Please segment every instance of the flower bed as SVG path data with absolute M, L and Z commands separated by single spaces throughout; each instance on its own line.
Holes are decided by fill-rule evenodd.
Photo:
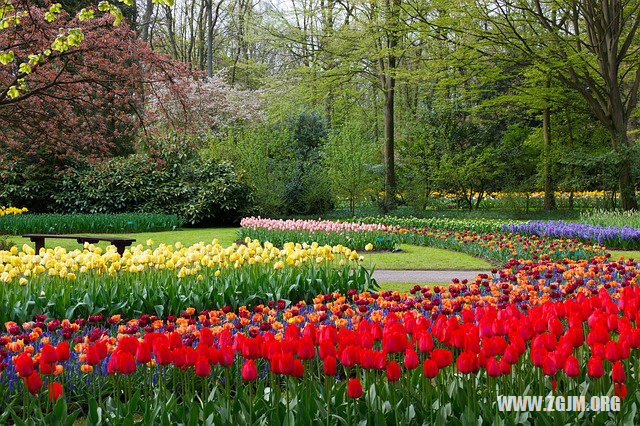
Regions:
M 432 228 L 417 228 L 409 230 L 403 234 L 403 239 L 407 242 L 412 244 L 438 247 L 462 252 L 486 258 L 504 264 L 513 258 L 520 259 L 530 259 L 537 260 L 543 256 L 547 256 L 554 260 L 571 259 L 582 259 L 605 253 L 605 248 L 600 246 L 586 244 L 576 240 L 568 239 L 546 239 L 531 235 L 503 232 L 477 232 L 466 230 L 444 230 Z
M 184 220 L 176 215 L 168 214 L 136 213 L 106 214 L 54 214 L 2 215 L 0 210 L 0 234 L 17 235 L 31 233 L 51 233 L 55 234 L 74 233 L 98 233 L 149 232 L 174 230 L 184 225 Z
M 29 209 L 25 208 L 21 208 L 11 207 L 0 206 L 0 217 L 13 215 L 13 216 L 17 215 L 21 215 L 27 213 Z
M 268 241 L 278 246 L 290 241 L 305 243 L 316 242 L 320 244 L 336 245 L 340 244 L 356 249 L 363 249 L 368 246 L 372 249 L 380 250 L 396 248 L 399 240 L 395 234 L 397 227 L 381 224 L 374 224 L 358 222 L 342 222 L 336 221 L 264 219 L 259 217 L 242 218 L 240 232 L 241 238 L 257 239 L 261 241 Z
M 223 248 L 215 241 L 211 244 L 198 244 L 185 248 L 178 242 L 175 246 L 162 244 L 155 249 L 139 245 L 126 250 L 121 257 L 112 245 L 105 251 L 88 244 L 85 249 L 68 252 L 62 248 L 43 250 L 36 254 L 32 247 L 25 245 L 20 253 L 15 246 L 11 251 L 0 251 L 0 321 L 24 321 L 38 314 L 60 317 L 86 316 L 100 313 L 106 315 L 119 314 L 131 316 L 143 313 L 161 315 L 175 314 L 189 307 L 200 309 L 225 306 L 255 305 L 271 299 L 309 300 L 317 294 L 354 288 L 360 291 L 377 288 L 369 271 L 359 264 L 361 259 L 357 252 L 342 246 L 303 245 L 287 243 L 280 250 L 271 244 L 248 240 L 243 244 Z
M 552 262 L 512 261 L 510 267 L 470 282 L 453 283 L 448 289 L 416 287 L 410 294 L 356 292 L 321 294 L 312 303 L 276 301 L 250 309 L 197 311 L 189 308 L 178 317 L 157 318 L 146 314 L 125 322 L 118 316 L 59 321 L 40 316 L 25 324 L 6 323 L 7 333 L 0 338 L 2 369 L 0 400 L 3 424 L 12 416 L 50 421 L 83 415 L 91 422 L 99 417 L 113 421 L 137 414 L 146 422 L 209 418 L 215 423 L 282 423 L 293 418 L 304 424 L 332 422 L 410 423 L 417 421 L 462 421 L 466 418 L 513 419 L 514 413 L 497 412 L 496 395 L 615 395 L 623 399 L 619 412 L 601 413 L 595 411 L 579 413 L 588 424 L 633 418 L 638 401 L 638 357 L 640 330 L 637 326 L 640 291 L 636 281 L 640 265 L 632 261 L 610 261 L 603 256 L 589 260 Z M 527 422 L 570 423 L 577 414 L 530 412 Z
M 640 229 L 627 226 L 601 226 L 579 223 L 560 221 L 532 221 L 532 222 L 517 224 L 507 224 L 503 225 L 503 230 L 510 232 L 525 234 L 529 234 L 559 238 L 571 238 L 621 248 L 640 248 Z

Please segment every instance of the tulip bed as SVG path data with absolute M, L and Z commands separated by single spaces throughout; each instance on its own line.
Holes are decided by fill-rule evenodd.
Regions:
M 88 244 L 84 250 L 67 251 L 61 248 L 42 250 L 38 253 L 26 244 L 20 253 L 15 246 L 9 251 L 0 251 L 0 322 L 13 321 L 24 322 L 38 314 L 62 318 L 72 318 L 100 314 L 108 315 L 119 314 L 130 316 L 142 314 L 168 315 L 176 314 L 190 306 L 199 310 L 216 306 L 256 305 L 267 300 L 311 300 L 316 294 L 353 289 L 360 291 L 377 288 L 370 271 L 361 265 L 361 258 L 356 251 L 340 246 L 306 245 L 287 243 L 280 249 L 268 243 L 246 240 L 244 244 L 223 248 L 215 241 L 211 244 L 200 243 L 186 248 L 179 243 L 152 248 L 153 240 L 146 248 L 141 245 L 132 248 L 120 256 L 112 245 L 106 251 Z
M 17 235 L 31 233 L 63 234 L 68 233 L 118 233 L 149 232 L 178 229 L 184 224 L 184 220 L 176 215 L 170 214 L 140 213 L 97 214 L 20 214 L 24 209 L 13 209 L 13 214 L 7 213 L 3 215 L 0 207 L 0 234 Z
M 502 226 L 504 231 L 524 234 L 530 234 L 555 238 L 575 238 L 588 242 L 592 241 L 614 247 L 627 249 L 640 248 L 640 229 L 627 226 L 602 226 L 561 221 L 534 221 L 526 223 L 516 223 L 506 224 Z
M 640 327 L 640 288 L 636 285 L 640 266 L 633 260 L 612 261 L 607 255 L 585 260 L 512 260 L 505 269 L 445 287 L 415 287 L 409 294 L 352 291 L 320 294 L 309 303 L 274 301 L 250 308 L 207 310 L 186 309 L 177 316 L 163 317 L 143 315 L 125 321 L 119 316 L 93 316 L 69 321 L 36 316 L 31 322 L 5 324 L 7 332 L 0 336 L 0 423 L 29 418 L 39 422 L 69 424 L 81 416 L 88 424 L 118 424 L 136 419 L 146 424 L 158 423 L 263 424 L 355 424 L 366 420 L 373 424 L 445 423 L 476 423 L 479 418 L 495 423 L 559 423 L 613 424 L 637 422 L 636 408 L 640 401 Z M 551 395 L 571 396 L 616 396 L 622 399 L 619 411 L 543 412 L 512 413 L 498 411 L 497 395 Z
M 511 232 L 502 230 L 503 222 L 492 220 L 475 221 L 452 219 L 380 218 L 369 218 L 364 221 L 377 220 L 379 223 L 315 221 L 311 220 L 277 220 L 254 218 L 245 218 L 241 223 L 242 227 L 240 233 L 243 237 L 256 238 L 276 244 L 287 240 L 301 242 L 311 241 L 314 237 L 326 243 L 349 244 L 355 248 L 369 250 L 396 247 L 402 243 L 435 247 L 462 252 L 491 260 L 498 264 L 504 264 L 513 258 L 536 259 L 545 254 L 554 260 L 587 258 L 605 252 L 605 247 L 566 237 L 558 238 L 539 236 L 526 232 Z M 524 225 L 513 224 L 518 229 Z
M 0 217 L 4 216 L 15 215 L 21 215 L 28 212 L 28 208 L 22 208 L 12 207 L 0 206 Z
M 355 222 L 345 222 L 325 220 L 294 220 L 266 219 L 258 217 L 248 217 L 241 220 L 240 238 L 247 238 L 270 242 L 278 246 L 290 241 L 310 244 L 315 241 L 319 244 L 336 245 L 340 244 L 355 249 L 364 249 L 367 245 L 369 249 L 382 250 L 394 250 L 401 241 L 396 231 L 399 227 L 382 224 Z
M 520 259 L 531 259 L 536 260 L 542 256 L 547 256 L 554 260 L 571 259 L 583 259 L 591 256 L 605 253 L 605 247 L 587 244 L 574 239 L 561 239 L 545 238 L 534 235 L 520 234 L 508 232 L 478 232 L 467 230 L 445 230 L 433 228 L 415 228 L 402 233 L 404 241 L 411 244 L 437 247 L 466 253 L 486 258 L 504 264 L 513 258 Z
M 405 228 L 431 228 L 443 230 L 469 230 L 479 232 L 485 232 L 498 231 L 503 230 L 504 220 L 494 219 L 467 219 L 445 218 L 427 218 L 405 217 L 383 216 L 385 217 L 367 217 L 360 220 L 364 223 L 381 224 Z

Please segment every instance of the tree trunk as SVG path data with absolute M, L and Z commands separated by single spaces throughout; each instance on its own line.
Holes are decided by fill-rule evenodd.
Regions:
M 613 123 L 616 130 L 611 131 L 612 144 L 615 151 L 619 154 L 622 159 L 619 164 L 619 187 L 621 206 L 622 210 L 637 210 L 638 206 L 635 194 L 635 190 L 631 168 L 631 159 L 627 150 L 629 147 L 629 141 L 627 133 L 627 123 L 624 121 L 622 112 L 614 113 Z
M 213 44 L 213 16 L 212 6 L 213 0 L 208 0 L 206 5 L 207 11 L 207 75 L 210 79 L 213 74 L 212 44 Z
M 394 102 L 395 80 L 391 77 L 389 86 L 385 92 L 384 109 L 384 151 L 385 173 L 385 204 L 389 207 L 393 207 L 395 204 L 396 182 L 395 177 L 394 129 Z
M 154 6 L 153 0 L 146 0 L 145 11 L 143 15 L 143 21 L 141 25 L 141 38 L 144 42 L 149 41 L 149 30 L 151 18 Z
M 551 210 L 556 208 L 552 176 L 551 147 L 550 111 L 550 107 L 546 101 L 543 110 L 543 157 L 544 155 L 543 168 L 544 190 L 545 194 L 544 201 L 544 210 Z M 550 79 L 546 78 L 544 87 L 548 90 L 550 87 Z

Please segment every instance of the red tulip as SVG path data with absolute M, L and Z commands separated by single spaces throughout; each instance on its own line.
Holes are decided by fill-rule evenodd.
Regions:
M 362 396 L 363 392 L 362 386 L 360 382 L 357 378 L 350 378 L 348 382 L 347 391 L 349 397 L 354 399 L 359 398 Z
M 203 345 L 209 347 L 213 345 L 214 341 L 214 337 L 212 332 L 210 328 L 206 327 L 203 327 L 200 331 L 199 342 Z
M 507 362 L 511 364 L 515 364 L 517 363 L 519 359 L 519 355 L 518 350 L 513 344 L 510 344 L 505 350 L 503 359 Z
M 49 384 L 48 388 L 49 392 L 49 400 L 53 402 L 57 401 L 58 398 L 62 395 L 63 391 L 62 385 L 56 382 L 54 382 Z
M 137 338 L 133 336 L 126 336 L 119 339 L 118 344 L 118 348 L 132 355 L 136 355 L 137 349 L 139 342 Z
M 14 361 L 14 365 L 19 376 L 22 377 L 29 377 L 33 374 L 34 370 L 33 366 L 34 366 L 33 360 L 29 354 L 25 352 L 20 353 Z
M 41 358 L 40 361 L 40 366 L 39 370 L 40 374 L 49 375 L 54 373 L 55 369 L 55 364 L 43 362 L 45 361 Z
M 240 347 L 240 351 L 243 357 L 247 359 L 255 359 L 261 356 L 261 339 L 255 338 L 247 338 L 242 341 Z
M 24 378 L 24 383 L 28 390 L 31 394 L 35 395 L 42 386 L 43 384 L 42 380 L 40 376 L 37 372 L 32 372 L 32 374 L 27 377 Z
M 423 364 L 423 369 L 425 377 L 426 377 L 430 379 L 435 378 L 438 372 L 438 366 L 436 362 L 431 359 L 426 359 Z
M 207 358 L 203 357 L 199 357 L 196 361 L 195 363 L 194 370 L 195 374 L 200 377 L 206 377 L 210 375 L 211 371 L 211 369 Z
M 126 351 L 118 351 L 113 353 L 111 357 L 116 356 L 116 366 L 118 371 L 123 374 L 130 374 L 136 371 L 136 365 L 134 357 L 130 352 Z
M 55 348 L 52 345 L 48 344 L 44 344 L 40 352 L 41 358 L 40 358 L 44 363 L 51 364 L 57 362 L 57 357 Z
M 379 370 L 382 370 L 386 368 L 387 360 L 387 353 L 383 351 L 374 351 L 375 355 L 374 367 Z
M 360 347 L 353 345 L 351 345 L 344 348 L 340 354 L 340 360 L 342 364 L 346 367 L 351 367 L 357 364 L 359 361 Z
M 418 334 L 417 341 L 417 347 L 421 352 L 428 353 L 432 351 L 434 347 L 433 339 L 430 333 L 426 331 L 424 331 Z
M 241 372 L 243 380 L 247 381 L 251 381 L 256 380 L 257 376 L 257 369 L 256 365 L 254 361 L 250 359 L 249 359 L 244 362 L 244 363 L 241 369 Z
M 557 372 L 557 367 L 555 362 L 553 358 L 549 356 L 546 356 L 543 360 L 542 365 L 543 371 L 545 375 L 552 376 Z
M 459 356 L 456 362 L 456 365 L 459 371 L 464 374 L 468 374 L 476 370 L 477 359 L 476 355 L 470 352 L 462 352 Z
M 337 372 L 337 365 L 336 358 L 332 356 L 329 356 L 323 359 L 323 370 L 325 375 L 330 376 L 335 376 Z
M 230 367 L 233 363 L 234 357 L 234 353 L 231 347 L 227 346 L 221 348 L 219 353 L 220 355 L 220 364 L 224 367 Z
M 183 347 L 183 343 L 180 334 L 174 331 L 175 332 L 170 333 L 168 337 L 169 341 L 169 346 L 172 351 L 178 348 Z
M 98 349 L 95 345 L 93 346 L 88 346 L 86 350 L 86 363 L 90 365 L 95 365 L 99 363 L 100 361 L 100 357 Z
M 615 341 L 610 341 L 606 343 L 605 348 L 605 358 L 612 363 L 614 363 L 620 359 L 620 352 L 618 343 Z
M 315 355 L 315 347 L 311 338 L 307 337 L 303 337 L 298 341 L 297 354 L 299 359 L 303 360 L 307 360 L 312 359 Z
M 612 365 L 612 379 L 614 382 L 621 383 L 625 381 L 626 380 L 626 376 L 623 365 L 620 361 L 618 361 Z
M 151 361 L 151 346 L 148 342 L 144 341 L 139 344 L 137 348 L 136 354 L 135 354 L 137 362 L 146 364 L 147 363 Z
M 604 374 L 603 363 L 601 358 L 594 356 L 587 362 L 587 367 L 588 375 L 592 378 L 601 378 Z
M 497 360 L 493 357 L 491 357 L 488 362 L 486 366 L 487 374 L 490 377 L 497 377 L 501 375 L 501 369 L 499 364 Z
M 452 354 L 449 350 L 443 349 L 438 348 L 433 350 L 431 354 L 431 358 L 435 361 L 439 369 L 445 368 L 452 363 Z
M 329 356 L 331 356 L 335 357 L 336 355 L 336 349 L 334 344 L 329 342 L 322 342 L 319 346 L 319 351 L 320 357 L 324 359 L 325 358 Z
M 304 374 L 304 367 L 302 363 L 299 359 L 295 359 L 292 366 L 291 373 L 290 373 L 292 377 L 302 377 Z
M 396 361 L 392 361 L 386 364 L 386 376 L 388 380 L 388 381 L 393 382 L 397 381 L 400 379 L 401 373 L 401 368 L 399 364 L 398 365 Z
M 56 348 L 56 355 L 59 362 L 63 362 L 68 360 L 70 357 L 70 353 L 69 346 L 68 342 L 64 341 L 58 344 Z
M 185 354 L 184 347 L 178 347 L 171 352 L 171 357 L 173 365 L 177 368 L 181 368 L 185 366 L 186 364 L 186 359 Z
M 407 349 L 405 352 L 404 364 L 405 368 L 410 369 L 414 369 L 418 367 L 419 363 L 418 355 L 417 354 L 415 350 L 411 349 Z
M 579 364 L 577 358 L 574 356 L 569 356 L 566 361 L 564 365 L 564 369 L 567 376 L 571 377 L 575 377 L 579 376 L 580 372 Z
M 384 334 L 382 343 L 382 347 L 385 352 L 390 353 L 396 353 L 403 352 L 408 346 L 408 342 L 405 334 L 398 332 L 389 332 Z
M 186 366 L 194 366 L 197 359 L 197 355 L 195 350 L 194 348 L 190 346 L 189 346 L 184 347 L 185 362 Z
M 171 364 L 172 360 L 172 354 L 168 346 L 160 346 L 152 348 L 155 355 L 156 360 L 159 365 L 167 365 Z

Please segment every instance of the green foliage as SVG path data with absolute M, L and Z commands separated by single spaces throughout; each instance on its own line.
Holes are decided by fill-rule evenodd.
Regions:
M 11 249 L 11 247 L 15 246 L 15 243 L 7 238 L 6 236 L 0 236 L 0 251 L 7 250 Z
M 327 262 L 320 265 L 310 264 L 277 270 L 270 264 L 256 263 L 252 265 L 246 264 L 239 268 L 225 268 L 216 276 L 217 268 L 201 268 L 202 281 L 192 274 L 178 279 L 176 270 L 147 270 L 137 273 L 125 272 L 112 275 L 90 271 L 79 275 L 72 283 L 65 278 L 50 277 L 45 274 L 32 278 L 23 286 L 16 284 L 0 286 L 0 321 L 16 321 L 20 323 L 32 319 L 37 313 L 56 318 L 78 318 L 101 313 L 106 316 L 121 314 L 128 317 L 154 313 L 159 316 L 177 315 L 191 306 L 198 311 L 229 305 L 235 308 L 245 305 L 252 306 L 280 299 L 291 301 L 304 300 L 310 302 L 317 295 L 338 291 L 344 294 L 351 289 L 362 291 L 376 289 L 376 283 L 371 277 L 371 272 L 362 266 L 347 262 L 344 266 Z
M 375 187 L 375 175 L 372 170 L 373 166 L 377 161 L 375 157 L 376 149 L 372 141 L 362 129 L 353 125 L 347 125 L 340 129 L 332 131 L 324 148 L 324 152 L 327 172 L 334 196 L 348 200 L 351 214 L 355 214 L 355 207 L 362 198 Z
M 640 228 L 640 212 L 636 211 L 617 211 L 595 210 L 583 212 L 580 216 L 579 221 L 587 224 L 599 226 L 605 226 L 627 227 Z
M 106 233 L 145 232 L 172 230 L 179 228 L 185 221 L 176 215 L 167 214 L 135 213 L 106 214 L 102 213 L 86 214 L 28 214 L 20 215 L 7 215 L 0 217 L 0 234 L 6 234 L 15 235 L 31 233 L 53 233 L 57 234 L 76 233 Z
M 236 222 L 251 209 L 252 201 L 250 188 L 246 178 L 235 170 L 230 163 L 202 157 L 190 140 L 184 141 L 174 135 L 154 141 L 148 151 L 122 158 L 116 158 L 82 170 L 78 170 L 62 179 L 60 192 L 55 197 L 60 210 L 71 212 L 96 213 L 141 212 L 161 212 L 178 215 L 191 225 L 200 225 Z
M 279 123 L 232 130 L 227 136 L 212 139 L 205 155 L 220 161 L 230 161 L 247 174 L 247 183 L 253 189 L 255 210 L 265 216 L 320 213 L 330 210 L 333 206 L 329 179 L 325 172 L 321 156 L 327 133 L 326 122 L 316 114 L 303 113 L 286 119 L 284 124 Z

